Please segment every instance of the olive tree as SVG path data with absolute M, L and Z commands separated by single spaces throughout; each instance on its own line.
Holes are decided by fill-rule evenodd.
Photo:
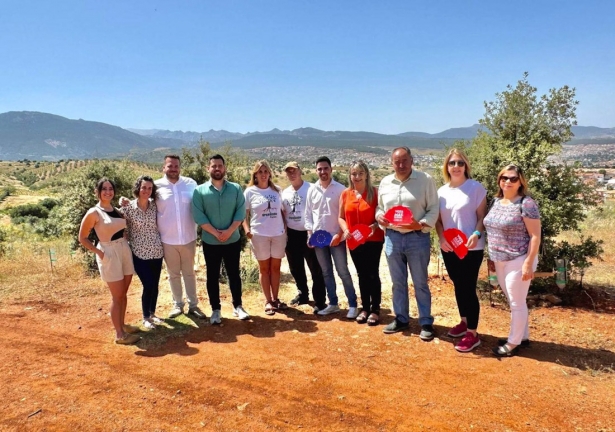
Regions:
M 496 94 L 496 100 L 485 103 L 485 115 L 480 121 L 482 128 L 467 149 L 472 165 L 474 177 L 484 185 L 492 197 L 498 191 L 497 174 L 505 165 L 514 164 L 522 169 L 529 183 L 530 195 L 539 203 L 543 236 L 539 266 L 543 270 L 554 269 L 556 258 L 568 258 L 574 271 L 574 265 L 587 267 L 587 262 L 574 262 L 579 254 L 570 252 L 576 247 L 591 253 L 586 258 L 599 258 L 602 253 L 601 240 L 594 240 L 591 236 L 582 238 L 581 244 L 575 246 L 558 242 L 555 237 L 564 230 L 580 231 L 580 224 L 586 217 L 586 209 L 599 205 L 600 201 L 594 187 L 583 182 L 579 175 L 580 165 L 557 165 L 549 158 L 562 152 L 562 145 L 573 137 L 571 127 L 576 124 L 576 110 L 575 89 L 565 86 L 558 89 L 550 89 L 548 93 L 538 97 L 537 89 L 528 82 L 527 72 L 514 88 L 510 84 L 505 91 Z

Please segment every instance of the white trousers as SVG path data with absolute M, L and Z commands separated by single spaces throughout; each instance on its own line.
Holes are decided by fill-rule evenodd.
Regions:
M 495 262 L 496 273 L 499 284 L 508 300 L 511 312 L 511 326 L 508 338 L 508 342 L 515 345 L 520 345 L 522 340 L 529 339 L 529 314 L 526 300 L 531 280 L 522 281 L 522 266 L 527 254 L 510 261 Z M 535 272 L 538 262 L 537 256 L 532 266 Z

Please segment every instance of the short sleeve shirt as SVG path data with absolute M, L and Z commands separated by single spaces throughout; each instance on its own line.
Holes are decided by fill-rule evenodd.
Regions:
M 266 189 L 261 189 L 256 186 L 250 186 L 244 191 L 246 210 L 250 210 L 250 228 L 253 234 L 255 234 L 266 237 L 274 237 L 284 234 L 285 230 L 284 222 L 282 216 L 282 205 L 280 193 L 270 187 Z
M 536 219 L 540 218 L 538 207 L 535 201 L 531 198 L 526 196 L 508 205 L 502 205 L 500 199 L 496 199 L 484 220 L 484 224 L 486 228 L 488 241 L 489 258 L 495 262 L 510 261 L 528 253 L 530 237 L 522 218 Z
M 149 202 L 148 208 L 144 211 L 139 208 L 137 204 L 137 200 L 132 200 L 127 207 L 120 209 L 124 215 L 126 219 L 129 235 L 128 239 L 132 252 L 139 258 L 143 260 L 158 259 L 162 258 L 164 253 L 161 238 L 157 226 L 157 207 L 155 201 L 151 200 Z
M 478 220 L 476 212 L 482 202 L 486 196 L 486 189 L 478 182 L 472 179 L 467 179 L 463 184 L 457 187 L 451 187 L 448 183 L 438 189 L 440 216 L 444 230 L 455 228 L 460 230 L 468 237 L 475 231 Z M 476 246 L 471 250 L 483 250 L 485 245 L 485 239 L 482 235 Z
M 281 196 L 288 228 L 299 231 L 306 231 L 305 224 L 305 204 L 308 191 L 311 185 L 311 183 L 304 181 L 301 187 L 296 191 L 292 185 L 283 190 Z

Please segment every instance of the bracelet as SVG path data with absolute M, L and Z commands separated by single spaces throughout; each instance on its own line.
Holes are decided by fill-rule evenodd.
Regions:
M 481 233 L 477 230 L 476 230 L 472 233 L 475 235 L 480 239 L 482 237 Z

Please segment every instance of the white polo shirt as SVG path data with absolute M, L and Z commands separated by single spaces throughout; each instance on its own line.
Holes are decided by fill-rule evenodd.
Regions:
M 165 175 L 164 177 L 155 181 L 158 190 L 157 209 L 157 224 L 161 237 L 163 243 L 171 245 L 185 245 L 197 239 L 197 227 L 192 215 L 192 197 L 197 185 L 193 179 L 186 177 L 180 176 L 179 180 L 175 183 L 170 182 Z

